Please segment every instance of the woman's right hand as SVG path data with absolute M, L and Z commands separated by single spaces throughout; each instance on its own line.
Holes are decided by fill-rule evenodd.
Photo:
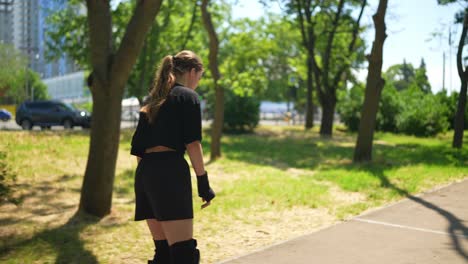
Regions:
M 216 197 L 215 193 L 211 188 L 209 184 L 207 172 L 205 171 L 204 175 L 200 175 L 196 176 L 197 180 L 198 194 L 202 199 L 205 204 L 202 205 L 202 209 L 210 205 L 210 201 Z
M 202 198 L 202 200 L 204 203 L 203 205 L 202 203 L 201 209 L 203 209 L 207 207 L 212 203 L 210 202 L 206 202 L 206 200 Z

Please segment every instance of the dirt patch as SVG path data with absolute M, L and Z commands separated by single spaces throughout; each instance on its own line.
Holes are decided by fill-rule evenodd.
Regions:
M 336 186 L 331 186 L 329 190 L 330 192 L 330 196 L 334 199 L 335 203 L 333 204 L 341 206 L 349 204 L 353 204 L 365 201 L 366 199 L 366 195 L 356 192 L 350 192 L 344 191 L 338 187 Z
M 203 263 L 214 263 L 223 260 L 229 259 L 236 256 L 243 255 L 266 246 L 275 244 L 286 240 L 291 239 L 306 233 L 310 233 L 323 227 L 328 226 L 336 222 L 336 218 L 330 214 L 327 209 L 319 209 L 299 207 L 294 207 L 288 210 L 273 212 L 272 211 L 252 214 L 246 211 L 238 212 L 233 217 L 235 221 L 228 221 L 220 225 L 217 222 L 216 230 L 196 230 L 203 226 L 209 226 L 209 223 L 205 223 L 199 218 L 195 225 L 195 230 L 201 232 L 202 236 L 198 236 L 200 243 L 200 249 L 203 255 Z M 213 233 L 211 236 L 205 234 Z

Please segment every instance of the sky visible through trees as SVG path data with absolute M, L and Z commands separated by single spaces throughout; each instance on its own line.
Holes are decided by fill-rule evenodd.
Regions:
M 456 67 L 456 47 L 461 31 L 460 25 L 453 25 L 454 14 L 461 8 L 457 5 L 439 6 L 436 0 L 412 0 L 410 1 L 394 1 L 389 3 L 387 21 L 387 32 L 389 36 L 384 47 L 383 72 L 393 65 L 403 63 L 403 59 L 417 67 L 423 57 L 427 65 L 427 74 L 432 87 L 432 92 L 439 92 L 442 88 L 443 56 L 444 50 L 446 55 L 446 64 L 445 87 L 449 92 L 459 91 L 460 83 Z M 237 0 L 237 4 L 232 7 L 233 18 L 260 18 L 264 13 L 264 7 L 256 0 Z M 369 53 L 373 38 L 372 15 L 376 12 L 378 0 L 368 0 L 370 6 L 364 10 L 363 24 L 370 26 L 364 36 L 367 46 L 367 53 Z M 367 74 L 367 64 L 357 75 L 361 81 L 365 81 Z M 281 6 L 273 3 L 269 11 L 277 13 L 281 11 Z M 449 27 L 452 32 L 452 40 L 451 57 L 448 41 Z M 115 0 L 111 3 L 115 6 L 122 0 Z M 431 36 L 436 32 L 440 32 L 443 36 Z M 420 14 L 424 14 L 423 19 Z
M 454 15 L 461 8 L 457 5 L 439 6 L 436 0 L 413 0 L 409 1 L 389 1 L 387 24 L 387 31 L 388 37 L 384 46 L 383 69 L 384 73 L 390 66 L 403 63 L 404 59 L 418 68 L 422 57 L 427 65 L 427 73 L 433 92 L 439 92 L 442 87 L 443 52 L 446 52 L 446 70 L 445 85 L 448 92 L 459 91 L 460 83 L 456 68 L 456 47 L 461 31 L 461 25 L 453 25 Z M 253 18 L 262 16 L 263 8 L 257 1 L 247 0 L 238 0 L 239 4 L 233 7 L 233 18 L 248 17 Z M 367 46 L 367 53 L 369 53 L 373 38 L 372 16 L 376 11 L 378 0 L 369 0 L 370 8 L 365 9 L 363 20 L 363 24 L 371 26 L 364 35 Z M 451 63 L 449 55 L 448 36 L 449 26 L 451 26 L 453 44 L 452 48 Z M 360 80 L 365 81 L 367 74 L 367 63 L 358 74 Z M 274 12 L 280 12 L 280 7 L 274 3 L 270 9 Z M 433 32 L 443 32 L 442 37 L 432 37 Z M 452 66 L 450 79 L 450 62 Z

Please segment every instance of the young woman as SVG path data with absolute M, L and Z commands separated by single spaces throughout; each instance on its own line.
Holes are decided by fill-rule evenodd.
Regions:
M 198 195 L 204 202 L 202 208 L 209 206 L 211 201 L 216 195 L 210 187 L 207 173 L 204 168 L 203 155 L 201 143 L 202 138 L 200 102 L 195 90 L 203 73 L 203 66 L 199 57 L 191 51 L 181 51 L 177 55 L 164 57 L 156 74 L 154 84 L 149 94 L 147 104 L 141 108 L 139 122 L 131 142 L 131 154 L 137 156 L 138 163 L 135 176 L 135 192 L 136 198 L 135 221 L 146 220 L 156 246 L 154 259 L 147 262 L 151 264 L 184 264 L 199 263 L 200 255 L 196 241 L 193 237 L 193 211 L 191 177 L 189 165 L 183 156 L 186 150 L 197 178 Z

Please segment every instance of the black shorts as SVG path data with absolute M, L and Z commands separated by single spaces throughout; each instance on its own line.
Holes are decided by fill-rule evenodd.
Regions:
M 136 199 L 135 214 L 135 221 L 150 219 L 155 219 L 159 221 L 189 219 L 193 219 L 193 211 L 192 192 L 190 168 L 182 153 L 173 151 L 165 151 L 163 152 L 155 152 L 145 154 L 139 163 L 136 170 L 134 187 Z

